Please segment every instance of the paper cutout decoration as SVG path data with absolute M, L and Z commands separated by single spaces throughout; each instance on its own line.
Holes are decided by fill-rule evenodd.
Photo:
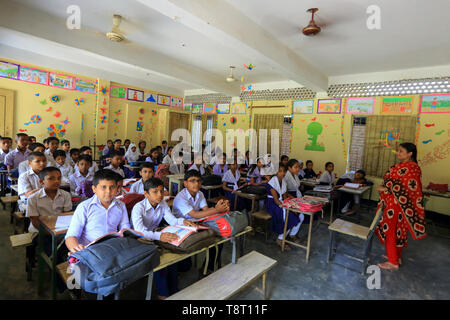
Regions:
M 49 75 L 49 86 L 56 87 L 64 89 L 73 90 L 74 88 L 75 78 L 71 76 L 53 73 L 54 72 L 50 72 Z
M 192 108 L 192 103 L 185 103 L 183 106 L 183 111 L 186 111 L 191 112 Z
M 322 114 L 340 114 L 341 112 L 341 99 L 320 99 L 318 100 L 317 109 L 317 113 Z
M 231 114 L 245 114 L 246 112 L 247 103 L 245 102 L 236 102 L 231 104 Z
M 119 124 L 119 120 L 118 119 L 114 119 L 113 122 L 117 124 Z
M 139 120 L 143 120 L 143 117 L 138 117 Z
M 127 99 L 130 100 L 134 101 L 143 102 L 144 100 L 144 91 L 132 89 L 128 88 L 127 91 Z
M 56 103 L 60 102 L 60 97 L 56 95 L 52 96 L 51 95 L 50 99 L 52 103 Z
M 20 132 L 27 132 L 27 129 L 19 129 Z
M 36 93 L 35 96 L 40 96 L 40 94 L 38 93 Z M 1 65 L 1 61 L 0 63 Z
M 250 64 L 248 65 L 244 64 L 244 67 L 249 70 L 252 70 L 255 66 L 256 65 Z
M 382 98 L 381 112 L 385 114 L 399 114 L 412 113 L 412 104 L 413 98 L 411 97 L 392 97 L 388 98 Z
M 440 135 L 445 132 L 445 130 L 441 130 L 441 131 L 435 133 L 435 135 Z
M 181 98 L 175 97 L 171 97 L 171 104 L 170 102 L 171 107 L 182 108 L 183 106 L 183 99 Z
M 243 85 L 241 85 L 240 88 L 241 91 L 245 91 L 246 87 Z
M 235 122 L 237 121 L 235 117 L 231 117 L 230 119 L 230 123 L 233 124 L 237 123 Z
M 319 144 L 317 143 L 317 139 L 320 134 L 322 133 L 323 129 L 322 125 L 318 122 L 312 122 L 308 125 L 307 129 L 307 133 L 310 137 L 306 139 L 311 141 L 311 143 L 305 145 L 305 150 L 314 151 L 321 151 L 321 152 L 325 151 L 325 147 L 324 147 L 323 143 Z
M 143 122 L 138 121 L 137 124 L 137 126 L 136 131 L 140 132 L 143 131 L 143 124 L 144 126 Z
M 103 124 L 107 122 L 107 116 L 102 116 L 98 119 L 100 119 L 101 124 Z
M 157 110 L 152 110 L 152 116 L 157 115 Z
M 39 101 L 41 105 L 46 105 L 47 103 L 46 99 L 42 99 L 44 100 Z
M 0 61 L 0 77 L 3 77 L 17 80 L 19 76 L 19 65 L 13 63 L 2 61 Z
M 107 108 L 103 107 L 98 109 L 100 110 L 102 114 L 106 114 L 107 112 Z
M 159 95 L 158 93 L 158 99 L 157 104 L 160 105 L 170 106 L 170 101 L 171 99 L 170 98 L 172 97 L 164 95 Z
M 450 94 L 446 93 L 447 94 L 427 94 L 421 96 L 420 107 L 420 113 L 450 113 Z
M 155 99 L 157 99 L 156 95 L 150 93 L 146 93 L 145 91 L 144 96 L 144 101 L 149 102 L 157 102 L 157 100 Z
M 217 114 L 229 114 L 230 112 L 230 104 L 228 103 L 218 103 L 217 106 Z
M 192 104 L 192 114 L 201 114 L 203 110 L 203 104 Z
M 74 100 L 76 105 L 79 106 L 85 102 L 84 99 L 80 98 L 75 98 L 75 100 Z
M 50 106 L 49 108 L 44 111 L 48 112 L 51 112 L 52 111 L 52 107 Z
M 61 116 L 61 113 L 58 111 L 54 113 L 53 116 L 57 118 Z
M 59 122 L 65 125 L 68 125 L 70 122 L 68 117 L 66 117 L 65 120 Z
M 110 97 L 124 99 L 126 98 L 127 90 L 127 89 L 123 87 L 111 86 Z
M 216 108 L 217 110 L 217 104 L 215 103 L 204 103 L 203 106 L 203 113 L 206 114 L 215 114 L 217 113 Z
M 145 109 L 143 108 L 139 108 L 139 110 L 138 110 L 140 114 L 144 114 L 145 113 Z
M 116 116 L 117 116 L 121 115 L 121 110 L 119 109 L 115 112 Z
M 19 80 L 27 82 L 30 82 L 44 85 L 48 85 L 48 73 L 47 71 L 31 68 L 26 67 L 24 66 L 20 66 L 19 76 Z
M 425 127 L 434 127 L 435 125 L 435 123 L 430 123 L 432 124 L 425 124 Z
M 64 136 L 66 132 L 66 131 L 65 127 L 60 124 L 52 124 L 47 128 L 49 136 L 59 138 Z
M 94 94 L 96 93 L 96 83 L 92 81 L 76 78 L 75 83 L 74 89 L 85 93 Z
M 374 112 L 375 98 L 373 97 L 366 97 L 362 98 L 348 98 L 347 101 L 347 106 L 346 113 L 351 114 L 373 114 Z
M 297 101 L 293 101 L 293 106 L 292 104 L 293 110 L 293 114 L 312 114 L 313 112 L 314 100 L 299 100 Z
M 102 104 L 105 105 L 106 105 L 106 98 L 104 98 Z
M 108 88 L 103 86 L 102 86 L 100 90 L 100 93 L 103 95 L 107 95 L 109 92 Z
M 380 137 L 379 142 L 383 142 L 384 146 L 389 148 L 391 147 L 390 143 L 392 143 L 392 144 L 396 142 L 401 143 L 402 139 L 400 138 L 401 134 L 400 130 L 396 128 L 392 128 L 388 130 L 382 130 L 380 133 Z
M 41 116 L 39 115 L 34 115 L 30 118 L 31 122 L 32 123 L 39 124 L 42 120 Z
M 423 144 L 427 144 L 433 141 L 430 139 L 428 140 L 423 141 L 422 140 Z

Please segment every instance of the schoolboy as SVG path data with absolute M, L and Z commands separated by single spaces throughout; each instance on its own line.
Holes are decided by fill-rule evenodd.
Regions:
M 10 149 L 12 145 L 12 139 L 9 137 L 1 137 L 0 140 L 0 166 L 1 168 L 4 164 L 4 161 L 6 156 L 10 151 Z
M 110 165 L 104 168 L 104 169 L 108 169 L 113 171 L 119 174 L 123 177 L 125 177 L 123 170 L 120 168 L 120 164 L 121 166 L 123 156 L 117 151 L 116 150 L 112 150 L 114 151 L 110 152 Z
M 40 143 L 32 143 L 29 147 L 30 152 L 40 152 L 44 153 L 45 149 L 44 145 Z M 31 168 L 28 163 L 28 160 L 25 160 L 20 163 L 18 167 L 18 172 L 19 176 Z
M 82 155 L 89 155 L 91 158 L 91 160 L 93 156 L 93 152 L 92 149 L 88 146 L 82 146 L 80 149 L 79 153 L 80 157 Z M 92 164 L 90 170 L 92 174 L 92 175 L 99 170 L 97 163 L 94 161 L 92 161 Z M 77 170 L 76 166 L 75 168 L 74 167 L 75 171 Z
M 44 154 L 40 152 L 32 152 L 28 158 L 28 162 L 31 168 L 27 171 L 23 173 L 19 176 L 18 183 L 18 194 L 22 200 L 26 200 L 30 196 L 39 190 L 41 187 L 39 174 L 47 165 L 47 160 Z
M 74 170 L 74 172 L 69 178 L 70 188 L 71 192 L 76 192 L 74 193 L 80 194 L 82 190 L 81 189 L 82 184 L 87 180 L 93 180 L 94 176 L 90 169 L 92 165 L 92 158 L 88 155 L 81 155 L 78 160 L 77 165 L 77 170 Z
M 66 154 L 64 150 L 57 150 L 53 153 L 53 157 L 55 160 L 55 167 L 59 169 L 61 173 L 62 179 L 62 184 L 66 186 L 69 185 L 69 177 L 74 173 L 74 169 L 66 162 Z
M 70 150 L 70 165 L 73 167 L 75 167 L 77 162 L 80 155 L 80 150 L 77 148 L 73 148 L 71 149 Z
M 65 152 L 66 156 L 65 160 L 68 165 L 70 165 L 70 159 L 71 161 L 70 152 L 70 141 L 68 140 L 62 140 L 60 144 L 61 145 L 61 149 Z
M 27 160 L 30 153 L 28 149 L 29 142 L 28 135 L 23 133 L 18 133 L 15 138 L 16 143 L 17 145 L 16 149 L 12 150 L 5 156 L 4 163 L 9 171 L 13 170 L 18 168 L 19 164 L 23 161 Z
M 44 152 L 47 158 L 47 161 L 50 166 L 56 166 L 56 162 L 53 156 L 53 153 L 58 150 L 59 146 L 59 139 L 55 137 L 50 137 L 48 138 L 47 139 L 48 149 Z
M 132 184 L 130 189 L 130 193 L 133 193 L 144 194 L 144 183 L 148 180 L 154 177 L 154 168 L 153 164 L 146 162 L 142 164 L 141 165 L 139 173 L 141 177 L 141 179 Z

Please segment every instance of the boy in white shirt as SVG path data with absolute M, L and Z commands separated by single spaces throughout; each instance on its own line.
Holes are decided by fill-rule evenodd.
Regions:
M 45 152 L 46 158 L 47 156 L 47 161 L 50 166 L 56 166 L 56 162 L 53 156 L 53 153 L 58 150 L 59 146 L 59 139 L 55 137 L 51 137 L 47 138 L 48 149 Z
M 19 176 L 18 183 L 18 193 L 22 201 L 24 201 L 33 194 L 38 191 L 41 187 L 39 174 L 47 165 L 47 160 L 44 154 L 40 152 L 32 152 L 28 157 L 28 162 L 31 168 L 27 171 Z
M 141 165 L 139 173 L 141 177 L 141 179 L 132 184 L 129 192 L 132 193 L 144 194 L 144 183 L 148 180 L 154 177 L 154 165 L 146 162 Z
M 4 160 L 6 156 L 9 152 L 12 145 L 12 139 L 9 137 L 0 137 L 0 167 L 4 166 Z
M 325 165 L 325 169 L 326 169 L 320 176 L 319 183 L 323 185 L 333 185 L 335 180 L 335 175 L 333 172 L 334 168 L 334 164 L 331 162 L 327 162 Z
M 58 150 L 53 153 L 53 156 L 55 160 L 55 167 L 59 169 L 61 173 L 62 179 L 61 185 L 65 186 L 69 186 L 70 185 L 69 181 L 69 177 L 74 173 L 74 169 L 67 163 L 66 158 L 66 153 L 62 150 Z
M 120 165 L 122 162 L 122 160 L 123 156 L 119 153 L 116 151 L 114 150 L 110 152 L 111 161 L 110 159 L 110 165 L 104 168 L 104 169 L 108 169 L 115 172 L 119 174 L 124 178 L 125 176 L 123 171 L 120 167 Z
M 61 148 L 61 149 L 65 152 L 66 156 L 65 160 L 68 165 L 70 165 L 71 160 L 70 153 L 70 141 L 68 140 L 63 140 L 60 142 Z
M 93 180 L 94 176 L 90 170 L 92 163 L 92 158 L 88 155 L 83 155 L 79 157 L 77 164 L 77 168 L 71 176 L 69 176 L 70 190 L 75 193 L 80 194 L 82 193 L 81 187 L 84 181 L 89 180 Z
M 88 146 L 82 146 L 79 150 L 79 156 L 84 155 L 89 155 L 93 160 L 93 153 L 92 149 Z M 99 170 L 97 163 L 94 161 L 92 161 L 90 169 L 92 176 Z M 77 170 L 77 167 L 74 167 L 75 171 Z
M 40 143 L 34 143 L 29 146 L 29 150 L 32 152 L 40 152 L 44 153 L 45 149 L 44 145 Z M 28 163 L 28 160 L 24 160 L 26 161 L 23 161 L 19 164 L 18 169 L 19 176 L 23 173 L 27 171 L 31 168 Z

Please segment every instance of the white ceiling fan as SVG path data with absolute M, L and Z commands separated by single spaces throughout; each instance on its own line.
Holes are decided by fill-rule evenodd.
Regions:
M 233 82 L 237 80 L 234 77 L 233 73 L 233 69 L 235 69 L 235 66 L 230 66 L 230 73 L 226 79 L 227 82 Z
M 120 24 L 122 20 L 122 16 L 117 14 L 114 14 L 113 17 L 113 26 L 111 31 L 107 33 L 106 34 L 106 35 L 111 41 L 118 42 L 125 40 L 125 37 L 121 32 L 119 28 Z

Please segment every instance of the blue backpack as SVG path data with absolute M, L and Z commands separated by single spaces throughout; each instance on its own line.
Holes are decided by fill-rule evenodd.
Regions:
M 78 252 L 73 253 L 70 257 L 74 257 L 78 260 L 75 264 L 80 270 L 80 287 L 87 292 L 100 294 L 106 296 L 118 292 L 135 281 L 142 278 L 154 269 L 160 262 L 160 257 L 156 245 L 145 243 L 131 237 L 118 237 L 95 243 Z

